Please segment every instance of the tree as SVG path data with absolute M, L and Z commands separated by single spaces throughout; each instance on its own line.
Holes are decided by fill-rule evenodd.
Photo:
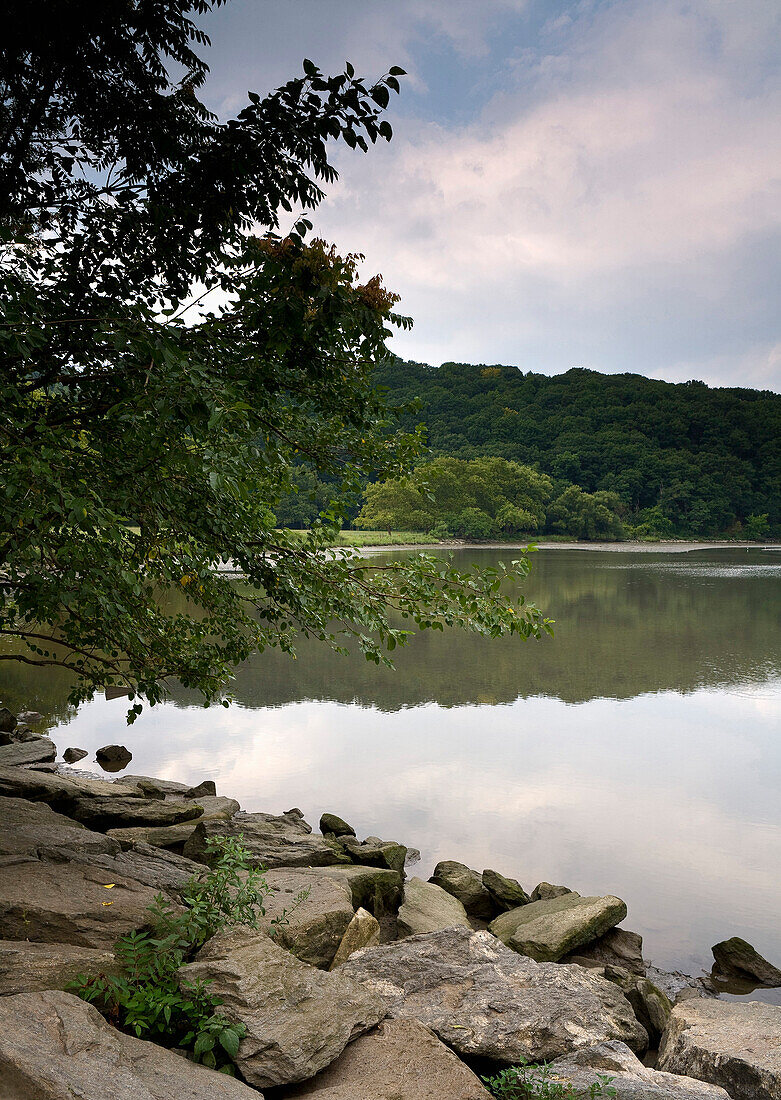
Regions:
M 457 623 L 488 634 L 540 634 L 548 622 L 494 571 L 459 573 L 445 560 L 422 557 L 378 567 L 352 554 L 334 556 L 326 549 L 361 478 L 404 475 L 419 449 L 419 435 L 400 431 L 373 386 L 372 375 L 393 326 L 408 325 L 378 277 L 359 282 L 356 256 L 340 256 L 323 241 L 306 239 L 312 224 L 299 212 L 314 209 L 335 173 L 327 155 L 329 139 L 362 149 L 392 132 L 381 115 L 403 72 L 396 68 L 370 86 L 351 69 L 328 79 L 308 60 L 303 74 L 264 99 L 254 94 L 236 117 L 222 123 L 206 111 L 197 97 L 208 68 L 195 50 L 208 42 L 193 20 L 220 0 L 138 0 L 96 6 L 85 0 L 14 0 L 6 17 L 0 53 L 0 282 L 0 463 L 0 660 L 66 668 L 74 675 L 73 703 L 117 683 L 152 703 L 163 697 L 169 677 L 201 691 L 207 703 L 221 698 L 235 665 L 252 652 L 275 645 L 292 654 L 299 633 L 342 649 L 350 637 L 377 663 L 411 633 L 390 625 L 393 608 L 421 629 Z M 291 491 L 302 460 L 319 479 L 335 483 L 334 499 L 304 541 L 276 529 L 275 506 Z M 229 561 L 245 576 L 238 585 L 219 569 Z M 516 581 L 529 569 L 525 558 L 508 571 Z M 184 75 L 174 84 L 167 74 L 173 60 Z M 281 216 L 293 227 L 280 233 Z
M 624 538 L 624 532 L 617 510 L 622 506 L 617 494 L 603 491 L 591 494 L 585 492 L 573 484 L 557 497 L 549 507 L 547 515 L 547 525 L 552 532 L 589 540 L 612 539 Z

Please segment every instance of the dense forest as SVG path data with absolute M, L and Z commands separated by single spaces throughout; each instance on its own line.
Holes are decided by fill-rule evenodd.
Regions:
M 347 519 L 361 527 L 425 531 L 477 538 L 539 533 L 598 538 L 732 535 L 749 538 L 781 537 L 781 394 L 737 388 L 711 388 L 700 382 L 674 384 L 630 374 L 606 375 L 579 368 L 551 377 L 510 367 L 446 363 L 437 368 L 392 358 L 380 367 L 376 379 L 393 405 L 418 404 L 401 419 L 405 427 L 426 426 L 429 451 L 410 480 L 367 485 L 363 499 L 354 498 Z M 302 466 L 299 477 L 300 492 L 280 504 L 277 521 L 288 527 L 308 526 L 330 498 L 330 488 Z
M 553 503 L 574 484 L 588 494 L 615 493 L 627 533 L 700 536 L 728 533 L 759 537 L 781 534 L 781 394 L 738 388 L 711 388 L 700 382 L 674 384 L 631 374 L 605 375 L 578 367 L 553 378 L 507 366 L 478 366 L 446 362 L 439 368 L 394 359 L 383 365 L 378 380 L 394 404 L 420 399 L 420 411 L 407 417 L 407 423 L 426 423 L 431 453 L 467 460 L 482 456 L 495 456 L 533 467 L 553 479 Z

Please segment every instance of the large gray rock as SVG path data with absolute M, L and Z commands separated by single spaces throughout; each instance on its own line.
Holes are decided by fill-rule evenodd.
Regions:
M 161 826 L 174 825 L 201 817 L 202 809 L 198 803 L 183 801 L 179 802 L 114 795 L 108 796 L 90 796 L 75 799 L 67 812 L 77 820 L 101 831 L 132 826 Z
M 343 936 L 335 955 L 329 967 L 332 970 L 343 964 L 354 953 L 359 950 L 378 945 L 380 941 L 380 925 L 374 916 L 363 908 L 359 908 L 355 913 Z
M 376 837 L 371 837 L 359 842 L 356 838 L 349 836 L 341 836 L 338 841 L 342 849 L 352 861 L 358 864 L 384 868 L 403 873 L 408 850 L 405 846 L 393 841 L 384 841 Z
M 618 1038 L 636 1050 L 646 1049 L 647 1036 L 620 990 L 597 974 L 580 967 L 535 962 L 508 949 L 487 931 L 473 932 L 464 928 L 452 928 L 355 953 L 338 971 L 389 999 L 388 1014 L 394 1018 L 415 1018 L 429 1027 L 449 1046 L 462 1056 L 486 1058 L 506 1065 L 524 1059 L 532 1061 L 550 1060 L 576 1048 Z
M 109 1025 L 92 1006 L 64 992 L 47 991 L 0 998 L 0 1097 L 4 1100 L 182 1100 L 259 1100 L 259 1094 L 233 1078 L 207 1069 L 157 1045 L 122 1034 Z
M 600 967 L 612 965 L 621 967 L 639 976 L 645 976 L 647 968 L 642 956 L 642 938 L 639 934 L 619 928 L 613 928 L 590 944 L 579 948 L 575 952 L 565 956 L 560 961 L 577 963 L 581 965 Z
M 85 863 L 96 870 L 100 869 L 109 878 L 116 874 L 121 874 L 155 890 L 177 895 L 193 877 L 198 877 L 204 873 L 204 866 L 169 851 L 138 843 L 132 850 L 122 852 L 115 857 L 86 855 L 76 852 L 69 852 L 68 857 L 72 862 Z
M 236 815 L 230 822 L 214 821 L 200 823 L 184 845 L 184 855 L 199 862 L 208 862 L 206 840 L 220 835 L 241 836 L 243 845 L 247 848 L 253 865 L 271 868 L 284 867 L 315 867 L 349 862 L 349 857 L 345 854 L 337 840 L 313 834 L 310 826 L 294 813 L 288 812 L 279 816 L 261 813 Z
M 68 814 L 75 805 L 87 798 L 113 797 L 132 798 L 143 798 L 142 790 L 129 784 L 96 779 L 88 779 L 73 775 L 53 774 L 0 765 L 0 796 L 13 796 L 47 803 L 59 811 Z
M 344 967 L 330 974 L 302 963 L 263 934 L 241 927 L 221 932 L 205 945 L 194 962 L 181 969 L 182 981 L 211 980 L 210 992 L 223 999 L 219 1010 L 232 1021 L 241 1021 L 247 1030 L 235 1061 L 248 1084 L 263 1087 L 299 1082 L 314 1075 L 337 1058 L 348 1042 L 377 1024 L 386 1015 L 385 997 L 343 976 Z
M 581 897 L 573 892 L 556 898 L 534 902 L 502 914 L 489 925 L 489 930 L 506 944 L 515 950 L 538 961 L 555 961 L 598 938 L 626 917 L 627 911 L 625 903 L 615 896 L 595 897 Z
M 459 900 L 468 914 L 482 920 L 489 920 L 499 911 L 493 900 L 491 895 L 484 885 L 479 874 L 465 865 L 456 861 L 439 861 L 429 881 Z
M 121 935 L 146 925 L 149 919 L 148 907 L 152 905 L 158 891 L 118 872 L 114 861 L 105 867 L 70 861 L 57 864 L 22 857 L 14 864 L 0 864 L 0 926 L 3 936 L 10 939 L 72 944 L 88 947 L 111 948 Z M 96 861 L 107 857 L 95 856 Z
M 725 975 L 754 979 L 758 984 L 771 987 L 781 986 L 781 970 L 762 957 L 751 944 L 739 937 L 732 937 L 713 946 L 712 950 L 718 972 Z
M 0 708 L 0 733 L 11 733 L 17 728 L 17 716 L 8 708 L 4 706 Z
M 590 1086 L 605 1077 L 610 1078 L 618 1100 L 729 1100 L 728 1094 L 721 1088 L 689 1078 L 651 1069 L 643 1065 L 626 1045 L 618 1041 L 610 1041 L 591 1047 L 586 1047 L 555 1060 L 550 1067 L 553 1080 L 571 1084 L 584 1098 Z
M 508 878 L 493 870 L 485 869 L 482 875 L 482 884 L 487 889 L 493 900 L 496 908 L 496 912 L 506 911 L 529 903 L 531 899 L 526 893 L 520 883 L 513 879 Z
M 781 1095 L 781 1007 L 754 1002 L 733 1002 L 692 998 L 675 1005 L 660 1047 L 658 1065 L 660 1069 L 693 1077 L 722 1086 L 734 1100 L 778 1100 Z
M 675 971 L 666 971 L 648 964 L 646 971 L 646 975 L 669 999 L 674 1004 L 692 997 L 703 997 L 714 998 L 718 997 L 718 993 L 710 979 L 706 977 L 696 977 Z
M 533 890 L 531 896 L 531 901 L 549 900 L 574 892 L 567 887 L 560 885 L 556 885 L 543 881 L 538 884 Z
M 36 855 L 49 851 L 75 851 L 87 855 L 104 854 L 112 856 L 119 852 L 119 843 L 100 833 L 93 832 L 77 822 L 52 810 L 47 804 L 13 797 L 5 797 L 0 802 L 0 862 L 7 862 L 14 857 Z
M 318 870 L 318 874 L 322 873 L 347 884 L 351 892 L 354 909 L 362 907 L 368 910 L 377 918 L 389 913 L 395 913 L 401 901 L 403 880 L 400 873 L 385 868 L 367 867 L 355 865 L 325 867 Z
M 355 837 L 355 830 L 343 819 L 337 815 L 329 813 L 323 813 L 320 818 L 319 827 L 322 834 L 330 834 L 341 837 L 344 836 L 350 836 Z
M 412 936 L 458 926 L 471 929 L 467 914 L 461 902 L 437 885 L 413 877 L 404 884 L 403 900 L 398 912 L 398 927 L 400 936 Z
M 87 751 L 81 748 L 72 746 L 65 749 L 63 753 L 63 759 L 66 763 L 71 764 L 75 763 L 89 755 Z
M 169 794 L 184 798 L 189 790 L 188 784 L 141 775 L 126 774 L 114 782 L 125 786 L 131 784 L 137 786 L 146 797 L 164 797 Z
M 312 1097 L 322 1100 L 490 1100 L 490 1095 L 475 1074 L 448 1049 L 428 1028 L 416 1020 L 384 1020 L 377 1029 L 353 1041 L 337 1060 L 311 1080 L 285 1091 L 285 1100 L 301 1100 Z
M 181 848 L 192 835 L 198 823 L 208 821 L 227 821 L 237 813 L 240 807 L 236 800 L 222 796 L 206 796 L 200 798 L 197 804 L 203 809 L 203 815 L 180 824 L 161 826 L 140 826 L 108 829 L 107 833 L 120 842 L 123 847 L 131 847 L 138 842 L 161 848 Z M 182 804 L 174 799 L 173 804 Z
M 67 983 L 82 975 L 92 975 L 117 973 L 119 968 L 112 951 L 105 949 L 94 949 L 58 943 L 41 943 L 0 939 L 0 995 L 4 995 L 52 989 L 64 989 Z
M 56 747 L 52 741 L 47 738 L 41 737 L 29 741 L 14 743 L 0 747 L 0 766 L 6 767 L 11 766 L 18 766 L 41 762 L 50 762 L 55 760 L 57 754 Z
M 114 744 L 110 744 L 102 747 L 96 750 L 96 759 L 103 769 L 110 772 L 121 770 L 127 766 L 132 758 L 132 753 L 125 746 Z
M 302 961 L 317 967 L 328 968 L 354 915 L 351 894 L 348 884 L 322 874 L 310 874 L 304 871 L 278 869 L 267 872 L 266 879 L 273 892 L 264 901 L 266 913 L 260 926 L 267 932 L 273 931 L 275 941 L 290 951 Z M 296 905 L 296 899 L 304 890 L 309 892 L 305 900 Z

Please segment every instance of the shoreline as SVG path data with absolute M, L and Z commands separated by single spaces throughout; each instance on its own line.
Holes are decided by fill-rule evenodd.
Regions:
M 736 542 L 729 540 L 713 540 L 700 542 L 668 540 L 650 543 L 629 540 L 620 542 L 560 541 L 476 542 L 456 539 L 435 543 L 422 541 L 418 543 L 402 544 L 391 543 L 371 546 L 334 546 L 333 549 L 355 549 L 363 553 L 375 553 L 394 552 L 398 550 L 474 549 L 483 550 L 521 550 L 533 545 L 538 550 L 572 550 L 605 552 L 682 553 L 723 549 L 781 551 L 781 545 L 758 542 Z

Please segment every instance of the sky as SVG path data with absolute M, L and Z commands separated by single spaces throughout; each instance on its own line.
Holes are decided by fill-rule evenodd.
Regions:
M 781 389 L 781 4 L 775 0 L 356 0 L 234 0 L 202 21 L 212 40 L 206 102 L 223 117 L 242 109 L 248 90 L 265 93 L 299 73 L 305 56 L 331 75 L 347 61 L 372 82 L 396 64 L 409 72 L 387 113 L 395 138 L 364 153 L 333 146 L 339 177 L 314 217 L 315 231 L 344 250 L 365 254 L 364 274 L 381 273 L 415 327 L 393 339 L 391 349 L 404 358 L 438 365 L 444 361 L 514 364 L 524 370 L 556 375 L 576 365 L 607 373 L 632 372 L 673 381 L 702 380 L 711 385 Z

